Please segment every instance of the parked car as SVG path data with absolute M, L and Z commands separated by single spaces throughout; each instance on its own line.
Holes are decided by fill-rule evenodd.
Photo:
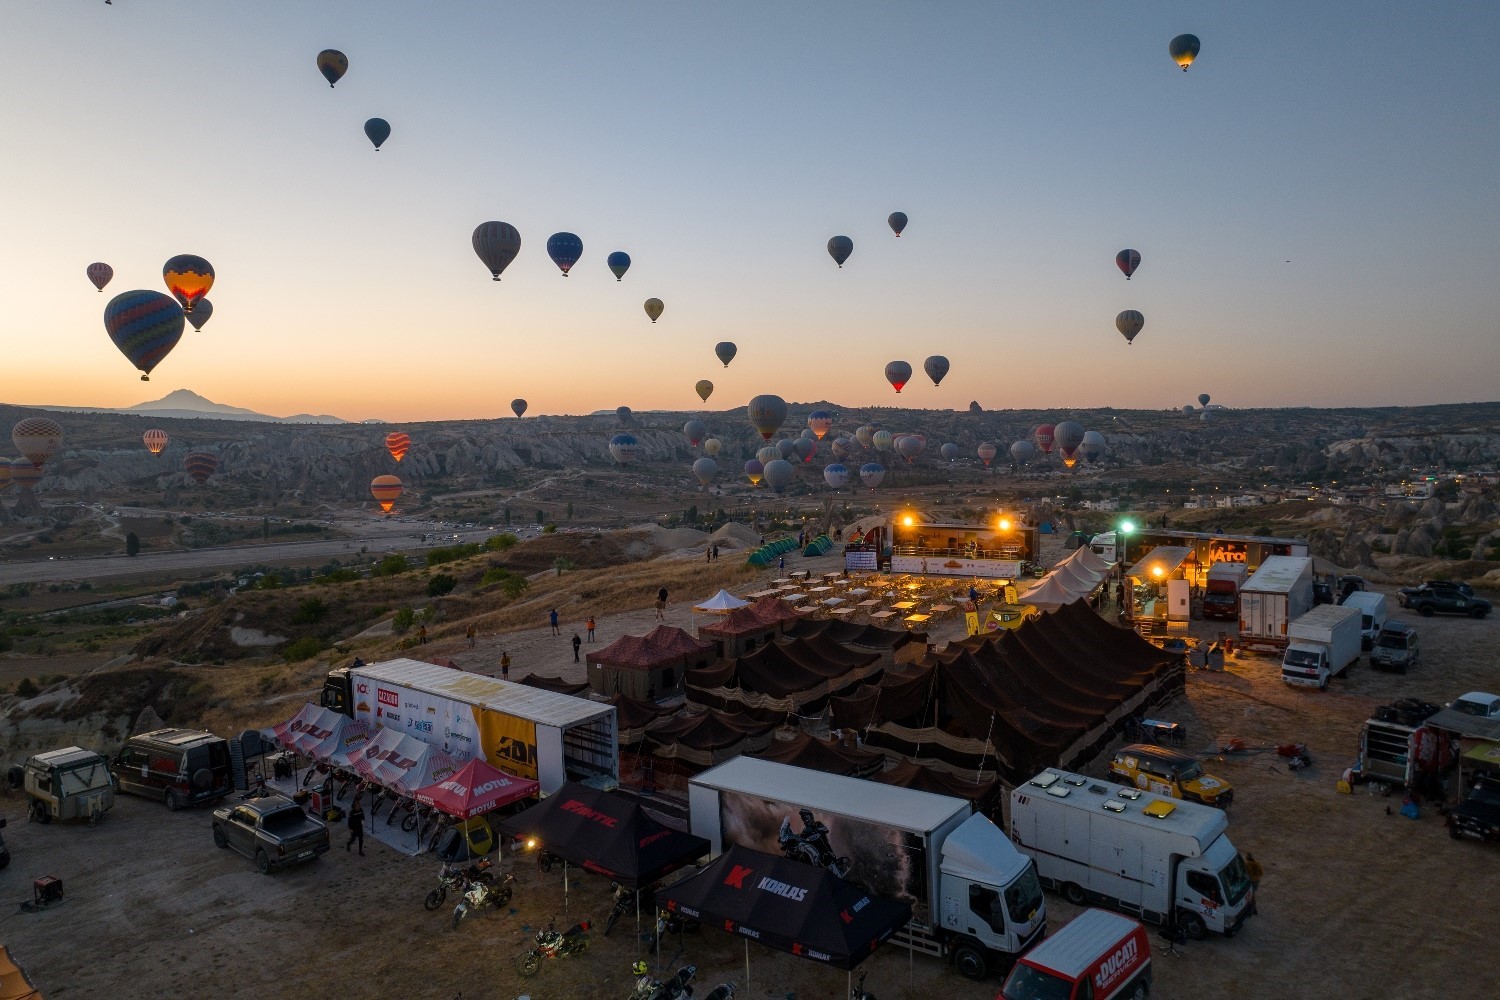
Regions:
M 1456 711 L 1470 715 L 1485 718 L 1500 718 L 1500 696 L 1483 692 L 1469 692 L 1454 700 L 1448 707 Z
M 1388 620 L 1380 629 L 1370 653 L 1370 664 L 1372 668 L 1403 673 L 1419 661 L 1419 643 L 1417 629 L 1404 623 Z
M 229 746 L 227 741 L 205 730 L 161 729 L 130 737 L 115 758 L 115 772 L 120 790 L 164 802 L 169 810 L 175 811 L 185 806 L 213 801 L 229 795 L 232 790 Z
M 1233 793 L 1232 788 L 1228 782 L 1205 773 L 1197 760 L 1188 754 L 1149 744 L 1129 744 L 1116 751 L 1109 765 L 1111 777 L 1133 786 L 1165 796 L 1200 802 L 1222 808 L 1231 804 Z
M 1447 818 L 1447 825 L 1450 836 L 1456 839 L 1466 836 L 1489 841 L 1500 841 L 1500 781 L 1489 778 L 1479 778 L 1461 803 L 1450 811 Z
M 1426 617 L 1438 612 L 1462 614 L 1477 618 L 1485 618 L 1492 610 L 1492 603 L 1475 595 L 1471 587 L 1464 583 L 1451 581 L 1428 581 L 1417 587 L 1400 588 L 1397 598 L 1403 607 L 1414 610 Z
M 277 794 L 218 807 L 214 810 L 212 828 L 214 843 L 221 848 L 231 848 L 252 859 L 262 874 L 268 874 L 279 868 L 313 859 L 329 851 L 331 844 L 327 826 L 291 800 Z
M 87 819 L 91 823 L 98 822 L 114 803 L 115 788 L 106 758 L 100 754 L 74 746 L 33 755 L 25 762 L 23 770 L 23 787 L 29 801 L 30 818 L 43 823 L 56 819 Z
M 0 836 L 0 871 L 9 866 L 11 858 L 9 847 L 5 844 L 3 836 Z M 0 829 L 3 829 L 7 824 L 5 817 L 0 817 Z

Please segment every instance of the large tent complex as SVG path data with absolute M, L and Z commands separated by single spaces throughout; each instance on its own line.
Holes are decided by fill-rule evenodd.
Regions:
M 682 762 L 684 773 L 692 773 L 744 754 L 761 750 L 770 744 L 776 723 L 763 721 L 744 714 L 713 710 L 705 711 L 688 709 L 648 727 L 646 745 L 654 757 Z
M 885 757 L 878 753 L 844 745 L 838 742 L 821 740 L 800 731 L 790 739 L 774 738 L 765 749 L 751 752 L 746 755 L 774 762 L 842 775 L 868 777 L 876 775 L 885 765 Z
M 742 655 L 780 636 L 789 623 L 797 621 L 797 612 L 776 596 L 761 597 L 753 604 L 733 610 L 718 620 L 698 627 L 698 639 L 716 643 L 718 656 L 730 658 Z
M 724 664 L 687 674 L 687 696 L 688 702 L 728 711 L 744 711 L 766 720 L 783 721 L 791 717 L 821 713 L 831 695 L 845 690 L 882 671 L 881 655 L 874 651 L 861 652 L 818 635 L 811 638 L 772 642 L 747 655 L 733 659 L 727 670 Z
M 608 645 L 587 655 L 588 685 L 594 692 L 603 695 L 621 694 L 631 698 L 649 700 L 676 694 L 682 690 L 683 674 L 688 670 L 707 666 L 717 658 L 715 644 L 696 639 L 680 628 L 662 625 L 643 636 L 624 635 Z
M 977 811 L 993 818 L 999 823 L 1001 801 L 1005 787 L 998 777 L 980 780 L 920 765 L 903 759 L 892 767 L 870 775 L 873 780 L 886 784 L 969 800 Z
M 860 651 L 876 651 L 883 654 L 883 659 L 887 664 L 908 662 L 921 658 L 928 650 L 928 633 L 919 630 L 889 629 L 874 625 L 840 621 L 801 619 L 785 629 L 784 636 L 792 638 L 812 638 L 817 636 Z

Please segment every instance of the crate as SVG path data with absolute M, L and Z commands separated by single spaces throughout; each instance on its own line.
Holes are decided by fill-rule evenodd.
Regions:
M 60 879 L 50 876 L 44 876 L 34 879 L 33 885 L 34 903 L 38 906 L 43 906 L 63 898 L 63 884 Z

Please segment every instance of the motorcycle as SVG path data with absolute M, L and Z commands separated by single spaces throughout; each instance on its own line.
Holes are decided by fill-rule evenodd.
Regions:
M 543 959 L 559 959 L 585 952 L 588 946 L 588 933 L 592 925 L 587 919 L 562 932 L 556 931 L 554 923 L 549 922 L 548 927 L 536 933 L 534 946 L 516 959 L 516 969 L 522 977 L 529 978 L 536 975 Z
M 455 931 L 464 917 L 471 911 L 477 911 L 487 908 L 497 909 L 508 904 L 513 894 L 514 875 L 507 873 L 502 876 L 497 884 L 492 881 L 480 879 L 465 883 L 465 887 L 453 912 L 452 926 Z
M 854 982 L 851 988 L 849 996 L 849 1000 L 876 1000 L 874 995 L 864 991 L 863 986 L 867 972 L 862 970 L 859 976 Z
M 645 974 L 641 974 L 636 984 L 635 990 L 627 1000 L 690 1000 L 692 993 L 690 985 L 696 974 L 696 965 L 689 964 L 683 966 L 668 980 L 658 981 Z M 637 963 L 636 972 L 644 973 L 645 963 Z
M 713 990 L 706 994 L 703 1000 L 733 1000 L 736 993 L 736 986 L 731 982 L 726 982 L 718 986 Z
M 628 915 L 636 909 L 638 895 L 641 909 L 648 911 L 654 904 L 654 894 L 648 890 L 643 894 L 634 889 L 611 882 L 611 889 L 615 898 L 615 902 L 606 920 L 603 930 L 605 936 L 609 935 L 612 928 L 619 918 Z
M 439 908 L 445 900 L 449 891 L 463 892 L 469 883 L 492 881 L 491 862 L 487 859 L 481 859 L 466 866 L 452 865 L 445 865 L 440 869 L 439 885 L 428 893 L 424 902 L 424 908 L 430 911 Z
M 701 926 L 701 921 L 685 918 L 677 914 L 659 910 L 655 924 L 654 933 L 648 934 L 646 938 L 646 945 L 649 950 L 655 950 L 667 933 L 679 935 L 685 932 L 697 932 Z
M 553 867 L 562 863 L 564 860 L 560 856 L 547 851 L 544 849 L 538 850 L 537 861 L 539 869 L 544 873 L 550 873 Z
M 793 834 L 789 817 L 784 817 L 779 832 L 778 841 L 783 854 L 787 858 L 827 869 L 839 878 L 846 878 L 850 869 L 850 858 L 835 855 L 831 847 L 827 826 L 816 819 L 811 810 L 803 809 L 799 813 L 803 824 L 802 832 Z

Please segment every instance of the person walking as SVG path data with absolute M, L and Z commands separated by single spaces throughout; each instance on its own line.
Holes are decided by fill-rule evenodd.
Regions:
M 719 557 L 719 547 L 717 543 L 713 543 L 711 547 L 711 561 L 716 562 Z
M 582 641 L 578 633 L 575 631 L 572 637 L 572 644 L 574 655 L 574 662 L 580 662 L 579 653 Z
M 503 651 L 500 662 L 501 670 L 501 676 L 503 680 L 508 680 L 508 677 L 511 661 L 507 651 Z
M 346 843 L 346 852 L 357 842 L 360 856 L 364 855 L 363 847 L 364 829 L 364 811 L 357 793 L 347 818 L 347 824 L 350 831 L 349 839 Z
M 559 620 L 559 613 L 555 608 L 549 611 L 549 616 L 551 635 L 556 636 L 560 635 Z
M 1264 874 L 1262 865 L 1250 852 L 1244 852 L 1244 866 L 1252 888 L 1252 892 L 1258 892 L 1258 887 Z
M 711 563 L 713 560 L 713 553 L 712 546 L 707 546 L 705 549 L 705 561 Z
M 427 642 L 427 630 L 425 624 L 419 626 L 418 635 L 418 641 L 419 645 L 425 645 Z
M 595 619 L 593 615 L 589 615 L 586 620 L 586 624 L 587 642 L 595 642 Z
M 663 587 L 659 589 L 655 605 L 656 615 L 655 613 L 656 620 L 664 620 L 664 610 L 667 603 L 668 593 L 667 588 Z
M 467 627 L 465 632 L 468 648 L 474 648 L 476 644 L 476 634 L 477 636 L 476 626 L 471 622 Z

